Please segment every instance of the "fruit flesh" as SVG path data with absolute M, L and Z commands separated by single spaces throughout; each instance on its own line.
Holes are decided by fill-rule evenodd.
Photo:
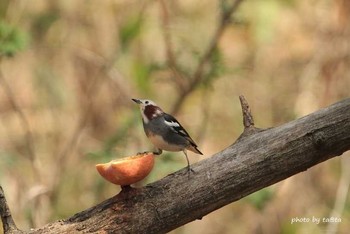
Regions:
M 137 155 L 124 158 L 117 160 L 113 160 L 107 163 L 101 164 L 97 164 L 96 168 L 102 177 L 103 177 L 111 183 L 124 186 L 124 185 L 128 185 L 133 184 L 143 179 L 150 173 L 153 168 L 154 164 L 154 153 L 145 153 L 143 154 Z

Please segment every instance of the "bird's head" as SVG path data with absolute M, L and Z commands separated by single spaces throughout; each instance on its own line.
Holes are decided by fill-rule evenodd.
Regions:
M 150 100 L 144 99 L 131 99 L 140 106 L 140 108 L 142 116 L 144 122 L 147 123 L 151 120 L 157 117 L 162 115 L 164 113 L 162 109 L 154 102 Z

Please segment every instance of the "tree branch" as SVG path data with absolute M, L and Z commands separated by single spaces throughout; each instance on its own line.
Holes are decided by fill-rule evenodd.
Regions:
M 30 233 L 72 233 L 82 232 L 87 233 L 165 233 L 194 220 L 199 219 L 211 212 L 261 189 L 304 171 L 317 164 L 339 155 L 350 149 L 350 97 L 309 115 L 277 127 L 245 133 L 240 139 L 222 151 L 206 159 L 192 165 L 195 172 L 189 177 L 186 168 L 171 174 L 160 180 L 139 189 L 130 188 L 122 190 L 119 194 L 91 208 L 81 212 L 68 219 L 55 222 L 34 230 Z M 248 105 L 241 96 L 242 107 L 249 111 Z M 249 116 L 251 112 L 242 110 L 244 114 Z
M 181 90 L 182 91 L 175 102 L 174 106 L 171 112 L 172 114 L 176 114 L 185 100 L 191 92 L 195 90 L 196 88 L 201 82 L 203 78 L 203 74 L 205 71 L 205 67 L 209 61 L 217 47 L 219 41 L 227 26 L 230 22 L 231 15 L 237 10 L 240 4 L 244 0 L 235 0 L 228 8 L 221 11 L 221 18 L 214 34 L 207 48 L 201 58 L 192 76 L 188 85 Z
M 0 213 L 1 219 L 3 226 L 4 233 L 25 233 L 17 228 L 13 219 L 9 208 L 4 194 L 3 188 L 0 185 Z

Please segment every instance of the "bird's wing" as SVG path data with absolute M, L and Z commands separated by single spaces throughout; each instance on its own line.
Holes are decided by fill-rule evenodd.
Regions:
M 196 143 L 193 140 L 189 135 L 188 133 L 176 119 L 172 116 L 168 114 L 164 113 L 164 118 L 166 126 L 167 125 L 176 133 L 182 136 L 188 140 L 194 147 L 197 147 Z

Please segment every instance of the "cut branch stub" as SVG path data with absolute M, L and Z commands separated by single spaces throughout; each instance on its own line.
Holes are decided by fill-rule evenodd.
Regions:
M 258 132 L 262 131 L 265 129 L 256 128 L 254 125 L 254 120 L 250 110 L 249 104 L 248 103 L 243 95 L 240 95 L 239 97 L 241 105 L 242 110 L 243 120 L 244 131 L 237 140 L 237 141 L 241 139 L 242 138 L 255 133 Z
M 254 128 L 254 120 L 252 115 L 250 109 L 248 102 L 246 100 L 243 95 L 240 95 L 239 97 L 241 104 L 243 117 L 243 121 L 244 129 L 246 130 L 248 128 Z

